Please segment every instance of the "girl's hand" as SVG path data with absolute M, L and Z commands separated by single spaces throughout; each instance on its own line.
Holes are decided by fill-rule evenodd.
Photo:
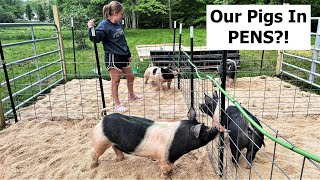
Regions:
M 90 29 L 94 27 L 95 25 L 94 19 L 92 19 L 88 21 L 88 28 Z
M 132 60 L 131 56 L 130 58 L 129 56 L 128 61 L 131 62 Z

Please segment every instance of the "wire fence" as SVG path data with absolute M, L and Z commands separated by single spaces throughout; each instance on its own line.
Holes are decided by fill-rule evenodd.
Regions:
M 234 85 L 227 87 L 227 92 L 252 114 L 257 118 L 267 132 L 286 142 L 293 138 L 299 147 L 305 147 L 318 156 L 318 143 L 311 144 L 308 136 L 304 138 L 303 133 L 311 133 L 311 138 L 316 137 L 317 126 L 307 127 L 316 122 L 320 111 L 319 100 L 319 89 L 311 85 L 302 86 L 300 80 L 289 78 L 280 74 L 280 78 L 275 77 L 276 71 L 275 66 L 277 62 L 277 52 L 264 52 L 264 58 L 243 54 L 239 64 Z M 142 101 L 128 101 L 127 83 L 125 79 L 121 79 L 119 93 L 120 101 L 130 109 L 126 114 L 144 117 L 158 121 L 172 121 L 186 119 L 188 107 L 192 104 L 196 109 L 201 121 L 209 126 L 213 125 L 213 119 L 202 112 L 198 107 L 204 100 L 204 92 L 212 97 L 213 91 L 218 89 L 214 83 L 220 81 L 220 76 L 215 70 L 220 64 L 209 71 L 192 71 L 189 61 L 190 54 L 182 52 L 178 53 L 177 51 L 170 56 L 173 63 L 181 68 L 180 76 L 172 81 L 171 88 L 159 92 L 157 85 L 150 82 L 146 84 L 143 77 L 145 69 L 152 63 L 152 59 L 146 59 L 142 62 L 132 63 L 132 68 L 141 67 L 135 74 L 136 78 L 134 84 L 137 93 L 145 96 Z M 65 50 L 77 52 L 74 57 L 65 57 L 70 59 L 75 58 L 73 62 L 66 62 L 66 82 L 57 84 L 51 89 L 37 94 L 35 90 L 24 94 L 28 96 L 38 94 L 29 104 L 19 107 L 17 113 L 19 121 L 41 118 L 56 120 L 61 119 L 82 119 L 86 117 L 97 118 L 99 113 L 102 108 L 101 101 L 100 85 L 98 80 L 97 65 L 91 48 L 81 47 L 81 49 L 75 49 L 72 44 L 66 44 Z M 225 137 L 219 140 L 223 142 L 224 161 L 222 162 L 218 152 L 222 150 L 218 138 L 210 143 L 207 148 L 214 171 L 225 178 L 232 179 L 238 178 L 242 179 L 257 178 L 263 179 L 270 178 L 285 178 L 292 179 L 301 178 L 319 179 L 319 163 L 287 149 L 265 137 L 265 146 L 259 150 L 249 169 L 243 168 L 248 164 L 245 153 L 241 152 L 237 167 L 232 161 L 232 151 L 229 143 L 234 143 L 227 133 Z M 114 112 L 114 105 L 110 89 L 111 85 L 104 66 L 101 67 L 103 78 L 102 82 L 108 114 Z M 294 123 L 308 116 L 315 116 L 316 120 L 308 122 L 302 121 L 309 124 L 301 126 L 297 131 Z M 19 91 L 19 86 L 31 84 L 34 76 L 29 76 L 30 80 L 20 83 L 13 83 L 13 93 Z M 1 75 L 1 92 L 2 98 L 6 97 L 4 78 Z M 12 78 L 19 76 L 20 71 L 11 67 L 9 73 Z M 5 104 L 10 101 L 2 99 L 4 110 L 10 114 L 10 106 Z M 35 66 L 35 62 L 18 64 L 18 66 Z M 19 52 L 19 48 L 12 50 L 4 49 L 4 53 Z M 99 53 L 100 63 L 104 62 L 103 53 Z M 192 75 L 194 77 L 193 82 L 194 90 L 190 91 Z M 13 101 L 18 102 L 22 97 L 16 96 Z M 224 166 L 223 170 L 219 171 L 219 162 Z M 103 52 L 102 47 L 98 45 L 99 52 Z M 90 55 L 83 53 L 89 51 Z M 229 101 L 228 106 L 233 104 Z M 291 133 L 286 131 L 296 131 Z M 227 118 L 233 119 L 228 115 Z M 206 49 L 198 48 L 204 51 Z M 281 133 L 277 130 L 281 129 Z
M 11 113 L 15 116 L 15 121 L 17 121 L 15 109 L 25 105 L 42 93 L 44 93 L 55 85 L 63 80 L 63 72 L 61 63 L 63 62 L 60 55 L 61 53 L 61 48 L 58 39 L 58 34 L 57 27 L 53 24 L 10 24 L 2 23 L 0 27 L 5 29 L 5 33 L 8 38 L 17 34 L 26 33 L 17 39 L 13 38 L 7 41 L 1 45 L 1 71 L 1 82 L 0 86 L 6 86 L 6 89 L 0 89 L 3 96 L 2 103 L 4 108 L 5 116 Z M 38 32 L 42 30 L 47 30 L 49 33 L 45 36 L 41 36 L 44 35 Z M 8 54 L 8 53 L 12 54 L 9 58 L 5 59 L 4 53 Z
M 221 111 L 221 114 L 225 113 L 229 122 L 229 126 L 231 127 L 230 123 L 232 124 L 236 124 L 237 130 L 232 129 L 227 133 L 226 137 L 222 137 L 218 138 L 211 144 L 207 146 L 211 162 L 216 173 L 221 176 L 228 179 L 248 179 L 252 178 L 257 179 L 264 179 L 271 178 L 279 179 L 316 178 L 319 176 L 319 158 L 317 155 L 309 154 L 313 159 L 306 158 L 305 154 L 300 154 L 289 151 L 297 147 L 276 130 L 266 122 L 259 120 L 247 110 L 251 117 L 254 118 L 263 125 L 265 131 L 276 137 L 277 140 L 285 142 L 289 144 L 290 148 L 274 143 L 273 147 L 265 136 L 266 147 L 259 146 L 259 135 L 255 135 L 255 131 L 260 132 L 253 127 L 245 126 L 247 120 L 245 120 L 241 114 L 236 115 L 221 109 L 219 111 L 211 110 L 210 104 L 206 104 L 205 108 L 210 109 L 213 114 Z M 218 104 L 217 100 L 212 97 L 214 90 L 219 90 L 219 83 L 220 79 L 215 79 L 204 73 L 197 70 L 196 77 L 193 89 L 189 78 L 183 76 L 181 81 L 182 91 L 185 97 L 190 97 L 192 91 L 195 95 L 196 106 L 204 102 L 205 94 L 211 95 L 212 101 Z M 257 159 L 263 158 L 263 164 L 257 163 L 252 164 L 251 160 L 255 157 L 247 153 L 255 153 L 258 151 Z M 200 113 L 203 122 L 209 125 L 213 124 L 214 119 L 205 115 Z M 220 159 L 219 154 L 221 149 L 223 150 L 225 158 Z M 228 105 L 236 105 L 237 102 L 232 98 Z M 192 107 L 192 103 L 188 100 L 187 104 Z M 247 150 L 247 152 L 241 151 L 244 146 Z M 219 146 L 219 140 L 222 140 L 222 146 Z M 235 151 L 239 151 L 239 155 L 235 156 Z M 222 172 L 219 166 L 222 165 L 224 167 Z M 314 153 L 316 153 L 317 146 L 315 146 Z M 239 157 L 240 161 L 234 161 Z M 250 152 L 249 149 L 256 149 Z M 227 92 L 221 92 L 221 95 Z M 285 160 L 290 159 L 290 162 Z M 196 70 L 198 68 L 194 66 Z

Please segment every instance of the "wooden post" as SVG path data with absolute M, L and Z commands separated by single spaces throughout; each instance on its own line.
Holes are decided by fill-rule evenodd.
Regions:
M 281 72 L 280 72 L 281 70 L 283 58 L 283 51 L 279 50 L 278 51 L 277 63 L 276 68 L 276 76 L 279 77 Z M 283 3 L 283 5 L 289 5 L 289 3 L 286 3 L 282 1 Z
M 283 60 L 282 51 L 280 50 L 278 50 L 277 64 L 276 67 L 276 75 L 279 76 L 280 75 L 281 65 Z
M 5 120 L 3 108 L 2 103 L 1 93 L 0 95 L 0 130 L 4 129 L 5 125 Z M 1 83 L 0 85 L 0 90 L 1 88 Z
M 57 27 L 58 32 L 58 36 L 59 40 L 61 60 L 63 72 L 63 77 L 66 83 L 67 78 L 66 65 L 65 61 L 65 57 L 63 41 L 61 29 L 60 16 L 59 9 L 58 11 L 58 6 L 56 5 L 52 5 L 52 7 L 54 18 L 55 23 Z

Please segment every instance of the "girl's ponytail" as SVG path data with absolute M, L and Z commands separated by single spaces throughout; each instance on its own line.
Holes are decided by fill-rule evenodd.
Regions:
M 110 9 L 111 5 L 110 4 L 106 4 L 105 6 L 104 4 L 103 11 L 103 16 L 105 19 L 109 19 L 108 18 L 110 15 Z
M 106 19 L 110 18 L 108 17 L 115 13 L 117 13 L 124 9 L 123 5 L 117 1 L 111 1 L 110 3 L 105 5 L 103 8 L 103 17 Z

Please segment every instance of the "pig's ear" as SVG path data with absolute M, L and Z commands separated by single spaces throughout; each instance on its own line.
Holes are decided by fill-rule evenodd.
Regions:
M 213 98 L 216 97 L 214 98 L 218 98 L 218 94 L 216 90 L 213 92 Z
M 205 103 L 209 103 L 212 102 L 212 98 L 205 93 L 204 92 L 205 98 L 204 96 Z
M 190 131 L 191 134 L 196 138 L 198 138 L 200 133 L 202 124 L 196 124 L 198 125 L 191 126 Z
M 196 121 L 196 113 L 193 107 L 190 107 L 188 114 L 188 119 L 191 120 Z

